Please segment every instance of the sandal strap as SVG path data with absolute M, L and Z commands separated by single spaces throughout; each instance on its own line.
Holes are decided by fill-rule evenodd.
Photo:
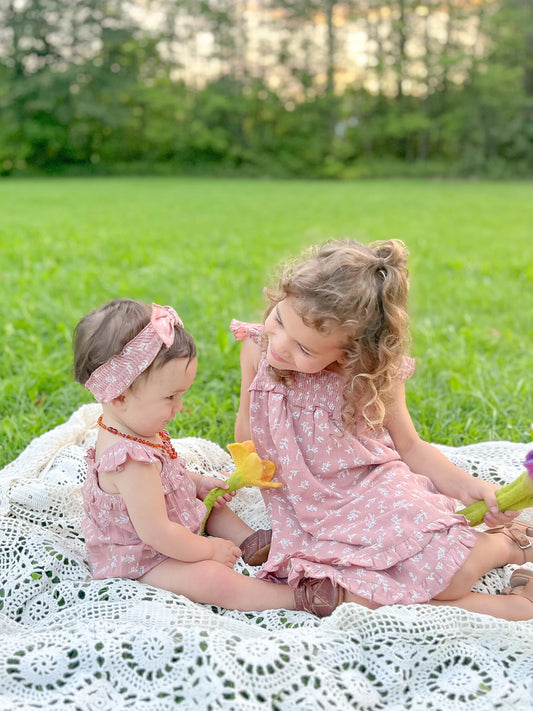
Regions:
M 330 578 L 315 579 L 303 578 L 294 592 L 296 609 L 306 611 L 321 617 L 329 616 L 344 599 L 344 591 L 342 587 L 334 585 Z
M 523 550 L 529 549 L 532 545 L 531 539 L 527 535 L 533 535 L 533 528 L 521 522 L 514 522 L 485 530 L 485 533 L 493 534 L 494 533 L 501 533 L 505 535 L 515 542 L 517 546 Z

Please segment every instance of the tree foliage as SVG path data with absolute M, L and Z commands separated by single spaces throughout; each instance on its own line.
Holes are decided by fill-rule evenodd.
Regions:
M 129 0 L 0 0 L 0 174 L 30 171 L 175 171 L 335 177 L 366 175 L 377 172 L 529 175 L 533 164 L 533 2 L 520 0 L 263 0 L 248 4 L 241 0 L 153 0 L 142 5 Z

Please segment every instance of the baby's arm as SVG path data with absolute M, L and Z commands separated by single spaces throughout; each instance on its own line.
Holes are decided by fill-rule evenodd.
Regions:
M 489 509 L 484 522 L 491 526 L 506 522 L 518 514 L 514 512 L 500 513 L 495 495 L 498 487 L 475 477 L 451 463 L 437 448 L 421 439 L 416 431 L 406 405 L 404 381 L 398 381 L 395 386 L 393 400 L 388 408 L 385 423 L 400 456 L 413 472 L 427 476 L 440 492 L 467 505 L 481 499 L 485 500 Z
M 193 533 L 183 526 L 171 521 L 168 517 L 158 464 L 136 462 L 129 460 L 122 471 L 114 475 L 114 482 L 125 503 L 135 531 L 142 541 L 164 555 L 185 562 L 194 562 L 213 559 L 232 568 L 241 551 L 233 542 L 220 538 L 206 538 Z
M 251 433 L 249 417 L 250 397 L 249 388 L 256 374 L 260 357 L 260 346 L 253 341 L 250 337 L 246 337 L 242 342 L 240 358 L 241 368 L 241 380 L 240 403 L 235 425 L 235 438 L 237 442 L 243 442 L 251 439 Z

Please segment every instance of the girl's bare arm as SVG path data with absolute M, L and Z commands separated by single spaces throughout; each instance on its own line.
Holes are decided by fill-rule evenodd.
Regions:
M 510 516 L 499 513 L 495 492 L 498 487 L 475 477 L 451 463 L 437 448 L 421 439 L 417 433 L 407 408 L 403 381 L 398 381 L 395 386 L 392 402 L 388 409 L 385 424 L 393 440 L 395 446 L 401 458 L 413 472 L 427 476 L 440 492 L 467 505 L 483 498 L 490 509 L 485 522 L 490 525 L 496 525 L 509 520 Z
M 250 397 L 249 388 L 256 374 L 260 356 L 260 346 L 255 343 L 251 338 L 247 337 L 242 342 L 240 358 L 241 368 L 241 378 L 240 401 L 239 409 L 236 417 L 235 430 L 235 438 L 237 442 L 242 442 L 251 439 L 251 433 L 249 417 Z

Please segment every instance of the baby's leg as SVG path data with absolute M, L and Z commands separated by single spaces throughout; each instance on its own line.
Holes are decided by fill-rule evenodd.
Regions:
M 256 566 L 262 564 L 267 560 L 270 548 L 271 530 L 261 530 L 255 531 L 246 524 L 230 509 L 226 506 L 213 509 L 207 521 L 206 532 L 210 535 L 230 540 L 241 548 L 242 557 L 245 563 Z
M 206 524 L 206 533 L 211 536 L 224 538 L 230 540 L 238 546 L 249 536 L 255 531 L 241 520 L 226 504 L 218 508 L 213 508 Z
M 141 578 L 140 582 L 183 595 L 195 602 L 218 605 L 227 609 L 246 611 L 259 611 L 267 609 L 282 609 L 295 610 L 294 592 L 286 585 L 273 583 L 242 575 L 218 562 L 210 560 L 186 563 L 169 558 L 158 565 Z

